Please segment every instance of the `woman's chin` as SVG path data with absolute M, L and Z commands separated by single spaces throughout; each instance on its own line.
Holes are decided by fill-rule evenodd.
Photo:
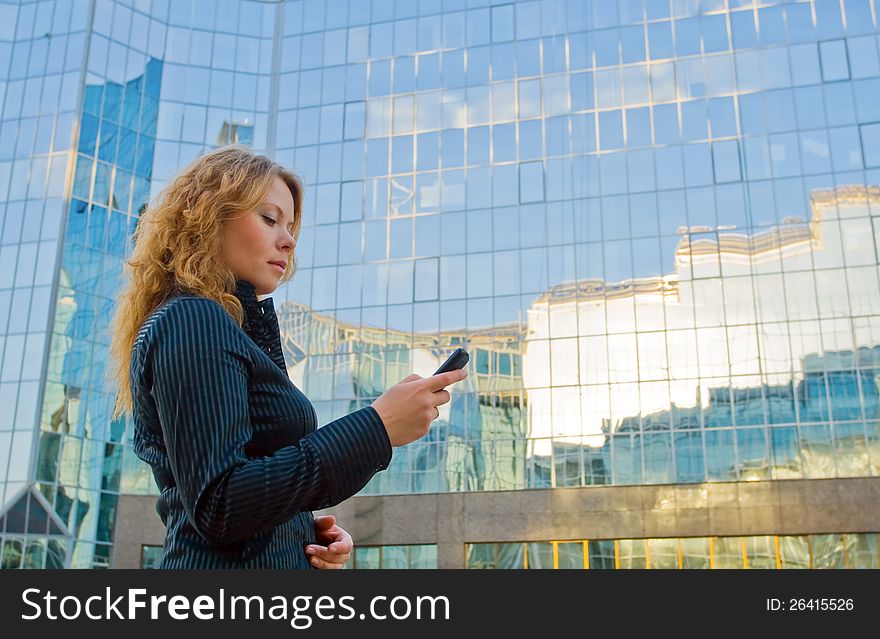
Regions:
M 255 291 L 257 295 L 269 295 L 275 292 L 278 286 L 278 280 L 270 282 L 268 281 L 263 281 L 255 286 Z

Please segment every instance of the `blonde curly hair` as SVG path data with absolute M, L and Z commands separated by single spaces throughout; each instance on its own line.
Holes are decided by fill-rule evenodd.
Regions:
M 294 198 L 294 238 L 299 238 L 302 221 L 302 183 L 297 175 L 265 156 L 238 145 L 230 145 L 203 154 L 182 170 L 143 213 L 134 234 L 134 248 L 124 267 L 129 282 L 119 296 L 111 323 L 110 372 L 118 387 L 112 420 L 132 411 L 130 370 L 131 352 L 138 333 L 145 319 L 176 291 L 183 291 L 215 300 L 241 325 L 243 321 L 243 308 L 234 293 L 236 276 L 219 258 L 223 229 L 227 221 L 256 207 L 262 202 L 277 176 L 287 184 Z M 288 264 L 279 282 L 289 281 L 296 271 L 296 259 L 291 247 Z

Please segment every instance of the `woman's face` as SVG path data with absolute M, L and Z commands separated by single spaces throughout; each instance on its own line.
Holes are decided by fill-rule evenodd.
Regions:
M 295 241 L 292 235 L 294 219 L 294 199 L 289 187 L 281 178 L 275 177 L 270 189 L 260 205 L 236 218 L 228 220 L 225 226 L 221 246 L 221 258 L 237 277 L 254 284 L 257 295 L 265 295 L 273 292 L 277 287 L 295 248 Z

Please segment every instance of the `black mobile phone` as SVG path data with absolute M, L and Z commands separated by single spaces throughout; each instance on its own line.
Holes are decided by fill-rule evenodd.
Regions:
M 435 375 L 463 368 L 469 362 L 469 356 L 466 350 L 462 348 L 457 348 L 437 370 L 434 374 Z

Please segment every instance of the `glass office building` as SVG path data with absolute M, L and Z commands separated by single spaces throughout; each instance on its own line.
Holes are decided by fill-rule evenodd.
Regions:
M 0 0 L 0 560 L 5 567 L 110 566 L 119 496 L 155 493 L 150 471 L 130 451 L 131 423 L 110 421 L 113 384 L 105 378 L 109 320 L 137 216 L 178 170 L 206 149 L 233 142 L 248 144 L 302 173 L 307 187 L 297 275 L 274 294 L 290 377 L 314 403 L 321 424 L 364 406 L 412 370 L 426 376 L 458 345 L 469 348 L 470 373 L 425 439 L 396 451 L 389 470 L 374 477 L 363 494 L 385 495 L 879 477 L 880 469 L 880 7 L 876 0 L 539 0 L 511 2 L 480 0 Z M 592 544 L 611 544 L 613 564 L 630 542 L 650 554 L 648 541 L 583 536 L 575 563 L 589 563 Z M 877 561 L 877 530 L 851 530 L 858 543 L 858 565 Z M 485 565 L 501 551 L 482 540 L 467 540 L 474 565 Z M 542 543 L 543 564 L 553 563 L 559 541 L 523 540 L 518 547 Z M 761 530 L 761 544 L 780 544 L 779 530 Z M 516 565 L 529 562 L 527 550 L 505 549 Z M 805 530 L 799 548 L 826 542 Z M 685 544 L 675 533 L 657 543 Z M 691 543 L 717 547 L 707 534 Z

